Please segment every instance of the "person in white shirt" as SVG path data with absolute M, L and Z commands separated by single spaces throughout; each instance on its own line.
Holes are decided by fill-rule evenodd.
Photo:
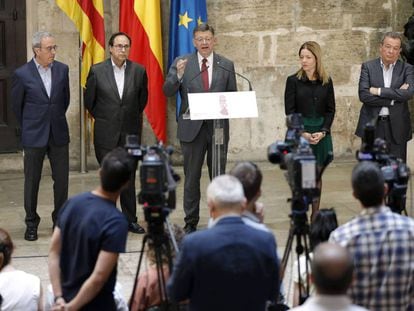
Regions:
M 11 257 L 14 247 L 13 243 L 9 234 L 6 230 L 0 228 L 0 296 L 2 297 L 1 308 L 2 311 L 30 311 L 43 310 L 43 298 L 42 289 L 39 277 L 14 268 L 11 264 Z

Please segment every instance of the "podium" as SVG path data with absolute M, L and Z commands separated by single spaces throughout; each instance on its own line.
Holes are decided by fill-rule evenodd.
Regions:
M 213 178 L 219 175 L 224 164 L 226 163 L 222 163 L 222 155 L 227 147 L 224 140 L 224 129 L 223 127 L 225 119 L 246 118 L 257 118 L 258 114 L 256 98 L 256 93 L 253 91 L 242 91 L 238 92 L 218 92 L 192 93 L 188 93 L 189 113 L 190 120 L 213 120 L 212 155 L 212 176 Z

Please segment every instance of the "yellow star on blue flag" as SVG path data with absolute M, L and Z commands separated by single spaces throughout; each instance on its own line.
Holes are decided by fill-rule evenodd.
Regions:
M 188 29 L 188 24 L 192 21 L 194 20 L 188 16 L 188 12 L 186 11 L 183 15 L 179 15 L 179 26 L 181 26 L 181 25 Z

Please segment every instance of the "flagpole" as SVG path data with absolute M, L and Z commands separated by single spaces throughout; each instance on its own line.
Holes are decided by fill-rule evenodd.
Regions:
M 83 92 L 81 84 L 82 68 L 82 42 L 80 36 L 79 37 L 79 89 L 80 119 L 80 173 L 87 173 L 87 168 L 86 145 L 86 123 L 85 110 L 83 102 Z

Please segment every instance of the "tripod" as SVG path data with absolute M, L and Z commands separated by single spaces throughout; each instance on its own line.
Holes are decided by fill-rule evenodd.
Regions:
M 309 225 L 306 212 L 310 203 L 305 202 L 306 198 L 299 198 L 295 197 L 291 199 L 292 207 L 292 212 L 290 215 L 291 220 L 288 238 L 286 246 L 281 263 L 281 280 L 283 280 L 286 268 L 292 248 L 293 242 L 296 237 L 296 247 L 295 249 L 297 257 L 296 257 L 298 264 L 298 275 L 300 280 L 301 274 L 301 266 L 300 257 L 304 252 L 305 264 L 304 263 L 306 275 L 307 276 L 309 275 L 309 268 L 311 262 L 309 244 Z M 309 278 L 306 277 L 304 288 L 299 283 L 299 304 L 301 304 L 309 297 L 310 285 Z
M 160 301 L 156 310 L 165 311 L 174 311 L 179 310 L 178 304 L 173 303 L 168 300 L 166 288 L 166 276 L 171 274 L 173 265 L 170 241 L 169 242 L 170 237 L 176 253 L 178 253 L 178 249 L 176 241 L 169 222 L 168 221 L 167 216 L 170 212 L 170 208 L 161 208 L 161 211 L 155 213 L 154 210 L 158 210 L 159 206 L 155 209 L 150 207 L 145 207 L 144 210 L 145 218 L 148 224 L 148 233 L 144 235 L 141 251 L 139 258 L 138 265 L 135 277 L 133 290 L 129 304 L 129 309 L 131 309 L 136 293 L 138 282 L 139 272 L 142 264 L 144 251 L 147 244 L 152 249 L 154 253 Z M 169 232 L 169 238 L 166 233 L 164 227 L 164 222 Z M 165 259 L 167 261 L 168 275 L 165 270 Z

